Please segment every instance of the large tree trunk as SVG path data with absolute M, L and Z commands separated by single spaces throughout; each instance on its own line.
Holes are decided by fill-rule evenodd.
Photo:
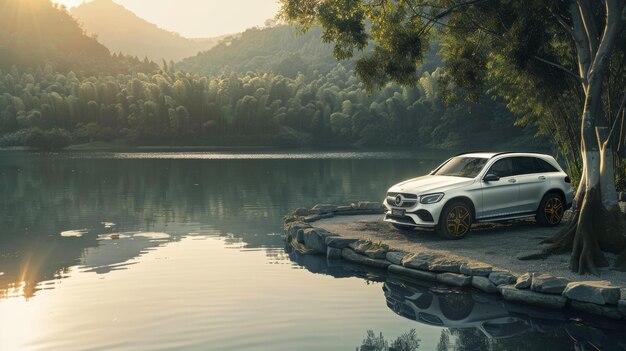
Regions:
M 622 0 L 606 0 L 606 22 L 600 39 L 590 4 L 587 0 L 572 1 L 571 10 L 573 29 L 573 35 L 578 55 L 579 71 L 585 95 L 585 101 L 581 126 L 581 150 L 583 162 L 583 172 L 573 206 L 573 215 L 571 221 L 562 231 L 547 241 L 553 244 L 545 253 L 560 252 L 571 249 L 570 269 L 580 274 L 589 273 L 598 274 L 598 267 L 608 267 L 608 262 L 602 250 L 622 253 L 625 247 L 625 242 L 620 211 L 618 206 L 613 167 L 614 167 L 609 131 L 605 126 L 608 121 L 602 107 L 602 91 L 608 63 L 617 35 L 626 20 L 626 7 Z M 626 263 L 626 253 L 622 257 Z

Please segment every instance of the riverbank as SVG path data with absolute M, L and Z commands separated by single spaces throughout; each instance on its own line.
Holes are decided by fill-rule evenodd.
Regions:
M 588 275 L 582 276 L 569 272 L 569 255 L 553 255 L 543 260 L 523 261 L 517 258 L 542 249 L 539 242 L 555 234 L 561 227 L 549 228 L 537 226 L 533 220 L 512 221 L 504 224 L 482 224 L 474 228 L 468 237 L 462 240 L 452 241 L 439 238 L 434 232 L 422 231 L 400 231 L 382 221 L 380 203 L 359 203 L 352 206 L 319 205 L 310 210 L 302 209 L 296 210 L 286 217 L 285 232 L 288 243 L 301 253 L 326 255 L 328 259 L 342 259 L 373 267 L 380 268 L 418 280 L 434 281 L 444 285 L 476 289 L 489 293 L 501 295 L 505 300 L 555 309 L 572 308 L 592 314 L 618 319 L 626 317 L 626 282 L 626 273 L 604 269 L 599 277 Z M 616 257 L 608 255 L 610 261 Z

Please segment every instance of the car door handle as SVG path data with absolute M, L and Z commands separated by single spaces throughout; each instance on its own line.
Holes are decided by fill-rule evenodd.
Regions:
M 546 180 L 546 177 L 544 176 L 539 176 L 538 179 L 541 180 Z
M 509 179 L 508 182 L 511 183 L 516 183 L 516 179 Z

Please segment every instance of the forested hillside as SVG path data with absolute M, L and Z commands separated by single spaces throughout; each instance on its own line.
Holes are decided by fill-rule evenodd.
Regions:
M 97 36 L 98 40 L 112 51 L 142 58 L 147 57 L 151 60 L 157 62 L 174 60 L 178 61 L 184 58 L 196 55 L 201 51 L 208 50 L 217 44 L 220 38 L 211 38 L 194 40 L 183 37 L 176 33 L 170 32 L 144 20 L 122 6 L 110 0 L 94 0 L 83 4 L 70 10 L 72 14 L 84 28 L 86 32 Z
M 316 29 L 298 37 L 292 28 L 284 26 L 262 29 L 252 29 L 176 66 L 166 65 L 160 68 L 151 62 L 113 54 L 92 38 L 86 37 L 77 24 L 64 9 L 52 6 L 49 0 L 29 1 L 43 9 L 35 13 L 31 8 L 32 23 L 47 23 L 59 37 L 31 48 L 26 45 L 5 46 L 0 71 L 0 146 L 29 146 L 46 149 L 58 149 L 68 145 L 101 141 L 114 141 L 128 145 L 282 145 L 309 146 L 417 146 L 437 148 L 489 148 L 499 144 L 531 140 L 532 131 L 520 134 L 521 128 L 513 126 L 515 118 L 501 102 L 483 97 L 479 103 L 459 102 L 449 106 L 444 103 L 445 96 L 456 88 L 440 83 L 441 71 L 436 49 L 431 50 L 419 81 L 412 89 L 389 85 L 371 94 L 357 78 L 351 61 L 339 63 L 332 57 L 332 47 L 321 43 L 321 33 Z M 14 21 L 12 38 L 25 39 L 33 32 Z M 31 54 L 29 49 L 43 53 L 29 62 L 20 58 Z M 61 53 L 69 43 L 71 50 L 63 57 Z M 8 0 L 15 6 L 23 6 L 20 0 Z M 82 59 L 72 59 L 71 51 Z
M 86 36 L 76 21 L 64 8 L 53 4 L 48 0 L 2 0 L 0 7 L 0 69 L 9 69 L 13 66 L 24 68 L 42 66 L 46 64 L 50 64 L 60 71 L 84 71 L 90 74 L 95 74 L 103 72 L 112 73 L 122 73 L 132 71 L 152 71 L 157 67 L 153 64 L 131 57 L 120 55 L 111 56 L 109 50 L 94 38 Z
M 261 29 L 257 28 L 249 29 L 239 35 L 227 38 L 215 47 L 208 51 L 200 53 L 196 56 L 185 59 L 177 65 L 178 69 L 204 75 L 212 75 L 223 73 L 271 72 L 293 78 L 300 72 L 308 76 L 314 76 L 318 74 L 325 74 L 337 66 L 337 60 L 333 55 L 333 45 L 322 43 L 322 32 L 318 27 L 303 33 L 290 26 L 283 25 Z M 425 59 L 422 71 L 434 71 L 441 59 L 437 55 L 438 47 L 435 47 Z M 354 61 L 340 61 L 344 67 L 351 70 L 354 66 Z

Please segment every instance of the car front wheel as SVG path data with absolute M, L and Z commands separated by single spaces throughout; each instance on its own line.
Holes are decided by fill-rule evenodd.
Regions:
M 436 231 L 441 236 L 447 239 L 451 239 L 455 240 L 463 238 L 470 230 L 472 221 L 472 213 L 470 208 L 465 202 L 454 202 L 447 205 L 442 212 L 439 225 Z
M 536 220 L 540 225 L 549 227 L 558 225 L 562 220 L 565 209 L 564 202 L 561 196 L 557 194 L 553 193 L 549 193 L 544 196 L 539 206 L 536 216 Z

